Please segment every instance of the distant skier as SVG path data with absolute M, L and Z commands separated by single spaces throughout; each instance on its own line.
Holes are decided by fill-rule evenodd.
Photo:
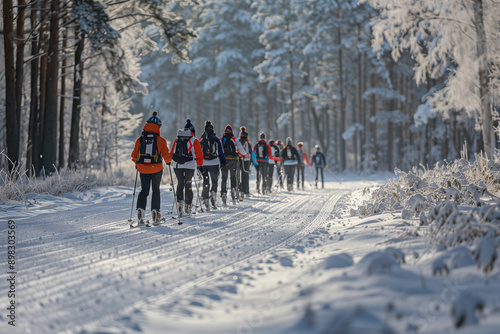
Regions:
M 254 146 L 253 151 L 255 155 L 257 165 L 256 166 L 257 174 L 256 189 L 259 194 L 261 189 L 262 189 L 262 193 L 265 194 L 268 192 L 267 181 L 268 176 L 269 160 L 272 155 L 272 151 L 270 146 L 267 142 L 265 138 L 265 133 L 261 132 L 259 139 Z M 260 187 L 262 183 L 262 188 Z
M 321 172 L 321 176 L 322 188 L 324 188 L 324 173 L 323 169 L 327 169 L 326 161 L 325 157 L 321 151 L 319 145 L 315 146 L 316 151 L 312 157 L 312 163 L 315 167 L 315 186 L 317 189 L 318 185 L 318 176 Z
M 299 142 L 297 145 L 298 152 L 301 158 L 301 160 L 297 168 L 297 188 L 300 189 L 300 185 L 302 184 L 302 189 L 304 189 L 305 173 L 305 163 L 307 163 L 307 165 L 311 166 L 311 164 L 306 153 L 303 150 L 303 143 Z M 302 178 L 302 183 L 301 181 Z
M 272 151 L 271 157 L 273 157 L 269 159 L 269 165 L 267 183 L 267 188 L 270 193 L 272 191 L 272 187 L 274 170 L 275 166 L 278 170 L 278 181 L 279 183 L 279 178 L 281 175 L 279 168 L 279 164 L 282 160 L 280 156 L 280 149 L 279 147 L 274 140 L 270 140 L 269 143 L 270 148 L 271 146 L 271 153 Z
M 193 193 L 192 188 L 192 179 L 197 168 L 197 166 L 203 166 L 203 154 L 199 140 L 195 136 L 195 129 L 189 118 L 184 128 L 185 129 L 178 130 L 178 134 L 172 145 L 171 151 L 172 153 L 172 160 L 176 161 L 177 165 L 174 169 L 178 183 L 177 188 L 176 199 L 178 204 L 179 214 L 190 214 L 192 210 Z
M 202 196 L 205 207 L 209 210 L 211 203 L 212 208 L 216 209 L 216 197 L 218 181 L 220 170 L 220 166 L 226 163 L 226 160 L 222 146 L 221 140 L 215 134 L 213 125 L 209 119 L 205 123 L 205 131 L 200 139 L 200 143 L 203 154 L 203 166 L 199 168 L 203 176 L 203 185 Z
M 287 180 L 287 191 L 293 191 L 294 172 L 300 161 L 301 161 L 300 156 L 297 150 L 293 145 L 292 139 L 289 136 L 286 141 L 287 145 L 281 152 L 281 158 L 283 159 L 283 163 Z
M 221 194 L 221 198 L 224 205 L 228 204 L 227 203 L 227 182 L 228 176 L 230 176 L 231 198 L 234 204 L 236 200 L 236 190 L 237 184 L 236 177 L 236 173 L 238 162 L 240 155 L 243 156 L 241 152 L 245 151 L 241 145 L 240 141 L 236 141 L 234 137 L 233 131 L 231 126 L 227 125 L 224 131 L 224 135 L 221 139 L 225 157 L 227 161 L 222 166 Z
M 170 165 L 171 157 L 166 140 L 160 134 L 161 120 L 158 116 L 157 111 L 154 111 L 147 121 L 143 128 L 142 135 L 136 140 L 134 149 L 131 155 L 132 161 L 136 164 L 136 168 L 140 174 L 141 188 L 137 201 L 137 217 L 139 224 L 143 224 L 146 205 L 150 187 L 152 190 L 151 205 L 152 221 L 157 221 L 161 219 L 160 206 L 161 202 L 160 193 L 160 186 L 163 170 L 163 162 Z
M 245 157 L 240 158 L 239 162 L 240 166 L 240 190 L 242 194 L 248 196 L 250 195 L 249 178 L 250 174 L 251 156 L 252 148 L 250 143 L 248 139 L 248 134 L 245 127 L 243 125 L 240 129 L 239 141 L 243 148 Z
M 281 158 L 281 161 L 277 161 L 276 166 L 276 167 L 278 171 L 278 181 L 280 189 L 283 189 L 284 187 L 284 177 L 285 177 L 283 169 L 283 162 Z M 276 139 L 276 144 L 278 147 L 280 151 L 280 155 L 284 148 L 285 147 L 282 141 L 283 140 L 278 139 L 277 141 Z

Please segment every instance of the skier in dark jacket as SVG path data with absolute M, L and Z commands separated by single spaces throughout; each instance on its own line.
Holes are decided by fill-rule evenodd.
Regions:
M 301 161 L 297 169 L 297 186 L 298 190 L 302 184 L 302 189 L 304 189 L 305 179 L 305 164 L 306 164 L 311 167 L 311 164 L 306 153 L 303 149 L 303 142 L 299 142 L 297 145 L 299 155 L 301 156 Z
M 254 145 L 253 151 L 256 159 L 257 165 L 255 166 L 257 171 L 256 186 L 257 191 L 259 194 L 261 189 L 262 189 L 262 193 L 265 194 L 268 192 L 267 182 L 269 163 L 269 161 L 272 156 L 272 152 L 271 148 L 267 142 L 265 138 L 265 133 L 261 132 L 260 136 L 260 140 Z M 260 186 L 262 182 L 262 188 Z
M 237 183 L 236 172 L 239 160 L 239 158 L 245 155 L 243 152 L 244 150 L 240 142 L 235 139 L 231 125 L 227 125 L 224 131 L 224 134 L 221 139 L 222 145 L 223 145 L 224 155 L 226 159 L 226 163 L 222 165 L 221 190 L 221 198 L 224 205 L 228 204 L 227 203 L 227 184 L 228 176 L 230 179 L 230 189 L 231 198 L 234 204 L 236 201 L 236 191 Z
M 215 133 L 213 125 L 209 119 L 205 123 L 205 131 L 200 139 L 199 139 L 203 154 L 203 166 L 198 168 L 203 176 L 203 187 L 202 194 L 203 202 L 208 211 L 210 209 L 210 203 L 213 209 L 216 209 L 216 199 L 217 187 L 220 170 L 220 166 L 226 163 L 221 141 L 220 140 Z
M 243 125 L 240 129 L 239 141 L 243 148 L 245 152 L 240 152 L 245 156 L 240 158 L 239 162 L 240 166 L 240 178 L 239 176 L 240 182 L 239 189 L 242 195 L 250 196 L 249 180 L 251 160 L 252 146 L 248 139 L 248 134 L 245 127 Z
M 321 151 L 319 145 L 316 146 L 316 151 L 312 157 L 312 163 L 315 167 L 315 186 L 317 189 L 318 185 L 318 176 L 321 171 L 321 176 L 322 188 L 324 188 L 324 172 L 323 170 L 327 168 L 326 161 L 325 157 Z
M 282 157 L 286 176 L 287 176 L 287 191 L 293 191 L 293 184 L 295 169 L 299 164 L 301 160 L 300 156 L 297 150 L 293 145 L 292 139 L 289 136 L 286 141 L 286 147 L 282 150 L 281 155 L 281 159 Z
M 272 187 L 274 170 L 275 166 L 278 170 L 278 182 L 281 175 L 279 171 L 280 166 L 279 165 L 279 164 L 282 160 L 280 156 L 280 148 L 279 148 L 274 140 L 270 140 L 269 142 L 270 148 L 271 146 L 272 156 L 271 154 L 272 159 L 269 159 L 269 168 L 268 173 L 267 186 L 268 192 L 272 192 Z

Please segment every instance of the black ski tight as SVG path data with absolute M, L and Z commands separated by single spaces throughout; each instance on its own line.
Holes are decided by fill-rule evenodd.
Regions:
M 137 203 L 137 209 L 146 209 L 147 199 L 149 192 L 150 188 L 152 188 L 151 206 L 151 210 L 160 210 L 160 186 L 162 175 L 162 171 L 156 173 L 150 174 L 140 174 L 141 186 L 141 190 L 138 196 Z
M 209 199 L 211 191 L 213 191 L 217 193 L 218 182 L 219 172 L 219 165 L 215 165 L 211 166 L 203 166 L 203 183 L 202 198 L 205 199 Z M 210 187 L 210 183 L 211 181 L 211 185 Z
M 225 166 L 224 164 L 222 168 L 221 189 L 221 194 L 223 194 L 227 193 L 227 184 L 228 174 L 230 174 L 230 180 L 231 186 L 230 184 L 231 189 L 235 189 L 236 191 L 236 172 L 238 161 L 239 160 L 227 160 Z
M 305 173 L 305 166 L 303 165 L 298 165 L 297 168 L 297 187 L 300 188 L 301 182 L 302 184 L 302 189 L 304 189 Z M 302 182 L 301 181 L 302 178 Z
M 249 194 L 249 175 L 251 161 L 245 161 L 241 160 L 239 161 L 240 165 L 240 171 L 241 175 L 240 180 L 240 190 L 245 194 Z
M 293 186 L 294 176 L 295 170 L 297 166 L 295 165 L 285 165 L 284 167 L 286 176 L 287 178 L 287 190 L 293 190 Z
M 315 172 L 315 181 L 317 184 L 318 178 L 319 173 L 321 173 L 321 181 L 323 184 L 324 180 L 324 168 L 320 167 L 316 167 Z
M 185 199 L 185 204 L 192 204 L 193 197 L 192 184 L 192 179 L 194 175 L 195 170 L 193 169 L 175 168 L 174 171 L 175 172 L 178 184 L 177 185 L 177 194 L 176 192 L 177 199 L 177 203 Z
M 257 167 L 256 165 L 257 174 L 257 178 L 256 176 L 257 182 L 257 189 L 259 192 L 261 180 L 262 182 L 262 191 L 268 190 L 267 189 L 267 180 L 269 164 L 266 162 L 259 162 Z

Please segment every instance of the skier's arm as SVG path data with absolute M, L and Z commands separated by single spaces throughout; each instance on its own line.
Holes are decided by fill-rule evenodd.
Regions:
M 132 153 L 131 154 L 132 160 L 135 164 L 137 162 L 137 158 L 139 153 L 140 145 L 140 137 L 136 139 L 135 146 Z
M 238 152 L 238 156 L 243 158 L 246 157 L 247 153 L 239 140 L 236 140 L 234 137 L 233 140 L 235 142 L 237 149 Z
M 217 139 L 218 147 L 218 151 L 219 159 L 222 165 L 226 163 L 226 159 L 224 153 L 221 140 L 218 137 Z
M 272 150 L 271 145 L 267 144 L 268 150 L 268 155 L 269 159 L 274 161 L 278 161 L 278 159 L 273 156 L 273 154 Z
M 311 165 L 311 163 L 309 159 L 308 158 L 307 154 L 304 152 L 303 151 L 303 155 L 305 160 L 310 167 Z
M 177 142 L 177 137 L 172 144 L 170 151 L 171 152 L 172 156 L 175 151 L 176 144 Z
M 196 162 L 198 166 L 202 166 L 203 164 L 203 152 L 199 140 L 195 138 L 194 141 L 194 148 L 196 160 Z
M 160 144 L 159 151 L 160 149 L 160 154 L 165 163 L 167 164 L 171 163 L 172 157 L 172 155 L 170 154 L 166 140 L 163 138 L 162 137 L 160 142 L 159 140 L 159 146 Z

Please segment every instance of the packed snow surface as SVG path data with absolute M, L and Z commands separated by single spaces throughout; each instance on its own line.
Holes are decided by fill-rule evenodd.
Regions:
M 481 271 L 467 248 L 461 247 L 446 250 L 430 244 L 425 236 L 429 227 L 420 225 L 418 219 L 401 219 L 401 213 L 388 212 L 362 217 L 350 215 L 365 195 L 364 189 L 379 186 L 387 177 L 333 177 L 329 175 L 324 189 L 316 189 L 308 182 L 305 190 L 277 191 L 269 195 L 255 194 L 239 203 L 182 219 L 183 225 L 171 218 L 162 226 L 130 229 L 127 221 L 130 216 L 133 189 L 126 187 L 108 187 L 56 197 L 32 194 L 25 202 L 0 203 L 2 277 L 0 285 L 0 333 L 75 333 L 86 334 L 145 333 L 149 334 L 170 333 L 322 333 L 498 333 L 500 326 L 500 275 L 496 266 L 487 276 Z M 9 219 L 15 221 L 16 241 L 16 310 L 15 327 L 8 324 L 7 237 Z M 170 218 L 173 200 L 171 188 L 162 185 L 162 215 Z M 490 244 L 483 246 L 482 258 L 495 250 Z

